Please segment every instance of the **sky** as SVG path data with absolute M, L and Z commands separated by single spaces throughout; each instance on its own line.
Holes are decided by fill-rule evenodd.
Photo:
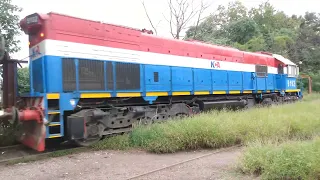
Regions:
M 28 15 L 36 12 L 41 13 L 55 12 L 87 19 L 128 26 L 141 29 L 143 28 L 152 29 L 146 15 L 140 0 L 60 0 L 13 0 L 13 3 L 23 8 L 23 11 L 19 14 L 21 19 Z M 284 12 L 289 15 L 295 14 L 302 15 L 306 12 L 320 12 L 319 8 L 320 6 L 320 0 L 268 0 L 276 9 Z M 164 17 L 169 11 L 167 3 L 167 0 L 144 0 L 148 12 L 154 24 L 157 24 L 158 36 L 170 37 L 170 30 L 167 22 Z M 12 58 L 21 59 L 28 57 L 29 52 L 28 47 L 28 36 L 22 33 L 18 38 L 21 42 L 20 44 L 21 49 L 18 53 L 12 54 Z M 204 15 L 208 15 L 216 10 L 219 5 L 226 5 L 233 0 L 204 0 L 211 5 L 206 11 Z M 240 0 L 247 8 L 258 7 L 258 5 L 266 0 Z M 196 3 L 201 0 L 195 0 Z

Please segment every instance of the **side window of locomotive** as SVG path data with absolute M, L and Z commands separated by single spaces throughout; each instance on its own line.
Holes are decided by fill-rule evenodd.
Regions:
M 282 65 L 280 63 L 278 66 L 278 74 L 284 74 L 284 69 Z
M 292 65 L 288 65 L 287 69 L 288 67 L 288 77 L 297 77 L 298 73 L 297 68 L 297 66 Z
M 261 65 L 256 65 L 256 71 L 257 77 L 267 77 L 268 71 L 268 70 L 267 66 Z

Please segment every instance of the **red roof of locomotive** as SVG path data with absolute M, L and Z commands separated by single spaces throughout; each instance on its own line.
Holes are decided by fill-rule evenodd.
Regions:
M 46 39 L 50 39 L 64 41 L 104 46 L 149 52 L 168 54 L 190 57 L 202 58 L 216 60 L 235 62 L 240 62 L 250 64 L 256 64 L 267 65 L 275 67 L 281 62 L 278 61 L 270 55 L 266 54 L 241 51 L 235 48 L 199 42 L 197 41 L 188 41 L 172 39 L 148 34 L 139 29 L 118 25 L 89 20 L 51 12 L 46 15 L 40 15 L 44 18 L 50 20 L 45 22 L 46 26 L 44 31 Z

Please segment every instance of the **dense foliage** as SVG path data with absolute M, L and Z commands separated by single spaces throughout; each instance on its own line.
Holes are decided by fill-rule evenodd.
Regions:
M 29 68 L 25 67 L 26 68 L 22 68 L 18 69 L 18 89 L 19 93 L 25 93 L 30 92 L 29 75 Z
M 21 8 L 16 5 L 12 4 L 12 0 L 1 0 L 0 3 L 0 34 L 4 37 L 6 46 L 6 51 L 10 54 L 17 52 L 22 48 L 19 46 L 20 40 L 17 39 L 17 36 L 21 34 L 21 31 L 19 26 L 19 22 L 20 18 L 18 15 L 22 10 Z M 29 75 L 28 68 L 20 68 L 22 69 L 18 69 L 18 80 L 19 92 L 21 93 L 30 91 L 29 90 Z M 2 68 L 0 68 L 0 74 L 2 74 Z
M 268 2 L 263 3 L 256 7 L 248 9 L 239 1 L 228 3 L 228 6 L 219 6 L 216 12 L 206 18 L 200 23 L 198 28 L 194 27 L 190 27 L 186 33 L 185 39 L 193 39 L 221 45 L 231 46 L 239 49 L 253 52 L 258 51 L 265 51 L 280 54 L 298 64 L 299 64 L 301 73 L 311 75 L 314 80 L 314 90 L 320 90 L 319 80 L 320 76 L 320 15 L 312 12 L 306 12 L 304 16 L 299 16 L 295 15 L 289 16 L 282 11 L 278 11 Z
M 6 42 L 6 50 L 10 53 L 18 52 L 21 48 L 18 45 L 20 41 L 15 38 L 21 33 L 19 25 L 19 21 L 20 19 L 18 15 L 17 14 L 23 10 L 19 7 L 15 5 L 13 5 L 11 0 L 1 0 L 0 3 L 0 34 L 3 34 Z

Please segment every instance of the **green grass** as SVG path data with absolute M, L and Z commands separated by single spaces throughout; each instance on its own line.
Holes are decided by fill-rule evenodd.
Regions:
M 320 99 L 320 93 L 318 92 L 312 92 L 312 94 L 307 94 L 307 92 L 302 93 L 304 94 L 303 101 L 311 101 L 316 99 Z
M 316 135 L 320 132 L 320 121 L 318 121 L 320 108 L 319 104 L 320 100 L 312 101 L 308 101 L 311 99 L 319 99 L 319 95 L 313 95 L 313 97 L 297 103 L 266 108 L 258 108 L 244 111 L 230 112 L 225 111 L 221 112 L 212 112 L 204 114 L 178 121 L 171 121 L 161 124 L 155 124 L 150 126 L 135 128 L 131 134 L 124 136 L 109 138 L 94 145 L 93 148 L 98 149 L 118 149 L 141 148 L 151 152 L 160 153 L 171 153 L 184 150 L 191 150 L 203 148 L 219 148 L 231 146 L 239 144 L 246 144 L 258 140 L 264 142 L 272 141 L 275 142 L 284 142 L 288 140 L 296 138 L 303 139 L 308 139 Z
M 261 175 L 262 180 L 263 179 L 320 179 L 320 138 L 316 138 L 311 141 L 304 141 L 288 142 L 281 144 L 264 144 L 260 142 L 254 143 L 249 146 L 244 153 L 239 164 L 239 169 L 246 174 L 250 174 Z
M 131 148 L 129 140 L 129 135 L 127 134 L 119 136 L 115 136 L 106 140 L 101 141 L 93 145 L 93 148 L 96 150 L 112 149 L 113 150 L 127 150 Z

